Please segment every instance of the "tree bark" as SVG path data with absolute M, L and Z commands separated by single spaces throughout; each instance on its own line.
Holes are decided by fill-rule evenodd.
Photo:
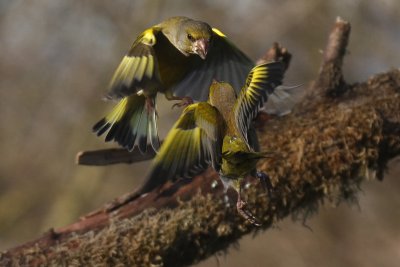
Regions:
M 210 169 L 189 181 L 183 180 L 175 184 L 166 184 L 161 194 L 152 192 L 134 201 L 124 203 L 124 196 L 100 210 L 83 217 L 74 224 L 50 231 L 38 239 L 0 253 L 0 265 L 30 265 L 125 266 L 184 266 L 195 263 L 227 247 L 244 235 L 266 229 L 281 219 L 289 215 L 305 218 L 310 214 L 317 212 L 319 205 L 326 200 L 336 203 L 354 200 L 360 184 L 367 178 L 383 179 L 385 167 L 388 161 L 400 154 L 400 71 L 396 69 L 374 76 L 362 83 L 346 84 L 341 69 L 350 30 L 350 24 L 338 18 L 330 35 L 318 76 L 308 89 L 308 94 L 290 115 L 283 117 L 275 117 L 263 122 L 258 133 L 262 150 L 276 151 L 283 157 L 274 161 L 260 161 L 259 169 L 269 174 L 274 190 L 271 199 L 255 180 L 249 180 L 243 195 L 247 198 L 249 207 L 263 225 L 257 228 L 238 216 L 235 205 L 235 196 L 230 190 L 226 196 L 215 172 Z

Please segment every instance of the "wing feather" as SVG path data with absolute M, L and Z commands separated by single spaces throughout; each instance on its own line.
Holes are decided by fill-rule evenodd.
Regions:
M 245 85 L 241 90 L 237 100 L 235 104 L 234 111 L 236 124 L 243 137 L 247 140 L 247 135 L 252 121 L 256 116 L 259 110 L 267 99 L 269 95 L 273 94 L 275 88 L 281 84 L 283 79 L 284 67 L 281 62 L 272 62 L 259 65 L 253 68 L 248 75 Z
M 153 47 L 156 43 L 157 37 L 160 31 L 156 26 L 143 32 L 136 40 L 131 47 L 130 51 L 125 55 L 116 70 L 111 80 L 109 87 L 110 88 L 107 97 L 113 99 L 117 99 L 128 96 L 135 93 L 144 88 L 146 90 L 152 90 L 161 89 L 162 85 L 160 77 L 157 58 Z
M 221 161 L 221 155 L 224 126 L 222 123 L 222 118 L 217 109 L 205 102 L 201 102 L 188 106 L 168 134 L 153 162 L 152 169 L 145 183 L 140 190 L 141 194 L 148 192 L 170 180 L 174 181 L 179 178 L 188 178 L 193 176 L 206 169 L 211 165 L 218 169 Z

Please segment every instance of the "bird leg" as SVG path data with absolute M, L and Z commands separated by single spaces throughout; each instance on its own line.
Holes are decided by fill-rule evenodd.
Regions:
M 263 172 L 257 171 L 256 175 L 260 180 L 260 182 L 262 186 L 267 192 L 270 199 L 272 198 L 273 187 L 269 176 L 265 173 Z
M 193 104 L 193 99 L 190 97 L 187 96 L 183 97 L 177 97 L 179 98 L 174 100 L 180 100 L 180 102 L 173 104 L 172 108 L 177 107 L 186 107 L 191 104 Z
M 152 98 L 150 97 L 146 97 L 145 100 L 145 108 L 147 112 L 147 114 L 152 114 L 153 110 L 155 110 L 156 116 L 157 117 L 158 117 L 157 110 L 155 108 L 155 104 Z
M 247 203 L 241 199 L 241 187 L 240 185 L 238 193 L 238 197 L 236 205 L 238 213 L 245 219 L 255 226 L 261 226 L 261 224 L 255 216 L 247 209 L 246 210 Z
M 170 91 L 166 91 L 165 93 L 165 97 L 170 101 L 174 100 L 178 100 L 181 102 L 175 103 L 172 107 L 172 108 L 177 107 L 186 107 L 191 104 L 193 104 L 193 100 L 191 97 L 187 96 L 183 97 L 175 96 Z

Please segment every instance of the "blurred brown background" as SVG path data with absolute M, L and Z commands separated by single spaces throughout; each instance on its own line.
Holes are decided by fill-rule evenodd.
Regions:
M 74 165 L 76 151 L 87 149 L 96 149 L 115 146 L 104 142 L 91 133 L 91 126 L 111 108 L 112 104 L 100 101 L 113 72 L 125 52 L 140 31 L 170 16 L 183 15 L 206 21 L 224 32 L 253 59 L 257 58 L 275 41 L 280 41 L 294 56 L 285 84 L 306 84 L 316 75 L 327 36 L 336 17 L 340 16 L 352 23 L 352 30 L 348 54 L 345 61 L 345 79 L 350 82 L 362 81 L 373 74 L 399 66 L 400 30 L 400 4 L 397 0 L 367 1 L 320 1 L 316 0 L 292 1 L 273 0 L 269 1 L 228 0 L 218 1 L 171 1 L 119 0 L 114 1 L 50 0 L 23 1 L 19 0 L 0 0 L 0 198 L 0 250 L 34 238 L 50 228 L 66 225 L 105 202 L 134 188 L 147 171 L 148 163 L 105 167 L 87 167 Z M 275 266 L 400 266 L 400 200 L 398 193 L 400 186 L 400 160 L 392 163 L 384 183 L 369 181 L 365 183 L 359 196 L 359 207 L 342 204 L 338 209 L 326 203 L 314 217 L 307 222 L 312 231 L 288 219 L 277 224 L 276 228 L 260 234 L 254 239 L 246 236 L 238 249 L 231 248 L 228 255 L 211 258 L 198 266 L 228 266 L 264 266 L 268 264 Z M 160 96 L 160 128 L 163 136 L 179 113 Z

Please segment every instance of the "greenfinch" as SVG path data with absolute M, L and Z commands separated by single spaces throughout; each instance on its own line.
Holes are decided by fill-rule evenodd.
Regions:
M 134 194 L 138 196 L 149 192 L 170 180 L 174 181 L 180 178 L 189 178 L 203 171 L 211 165 L 218 172 L 226 189 L 232 187 L 238 194 L 237 207 L 238 213 L 254 224 L 259 224 L 256 218 L 245 208 L 246 204 L 241 197 L 241 184 L 244 178 L 255 173 L 260 178 L 267 178 L 264 174 L 256 172 L 256 165 L 259 159 L 270 156 L 270 152 L 257 152 L 254 147 L 256 143 L 250 139 L 254 134 L 252 127 L 252 121 L 255 117 L 259 109 L 267 99 L 282 82 L 284 70 L 282 62 L 273 62 L 259 65 L 253 68 L 249 74 L 245 83 L 238 95 L 229 83 L 213 81 L 210 87 L 208 101 L 192 104 L 186 107 L 182 114 L 168 134 L 153 162 L 151 171 L 142 187 Z
M 112 111 L 93 126 L 93 130 L 99 136 L 107 132 L 105 141 L 114 141 L 131 151 L 137 145 L 142 153 L 146 151 L 148 140 L 154 150 L 159 150 L 159 142 L 157 126 L 156 97 L 158 92 L 164 93 L 168 100 L 180 100 L 177 106 L 186 106 L 194 101 L 205 101 L 208 96 L 208 89 L 213 79 L 226 81 L 236 88 L 240 88 L 254 64 L 248 57 L 231 43 L 222 32 L 204 22 L 195 20 L 185 17 L 172 17 L 146 30 L 139 35 L 117 68 L 112 78 L 107 98 L 119 102 Z

